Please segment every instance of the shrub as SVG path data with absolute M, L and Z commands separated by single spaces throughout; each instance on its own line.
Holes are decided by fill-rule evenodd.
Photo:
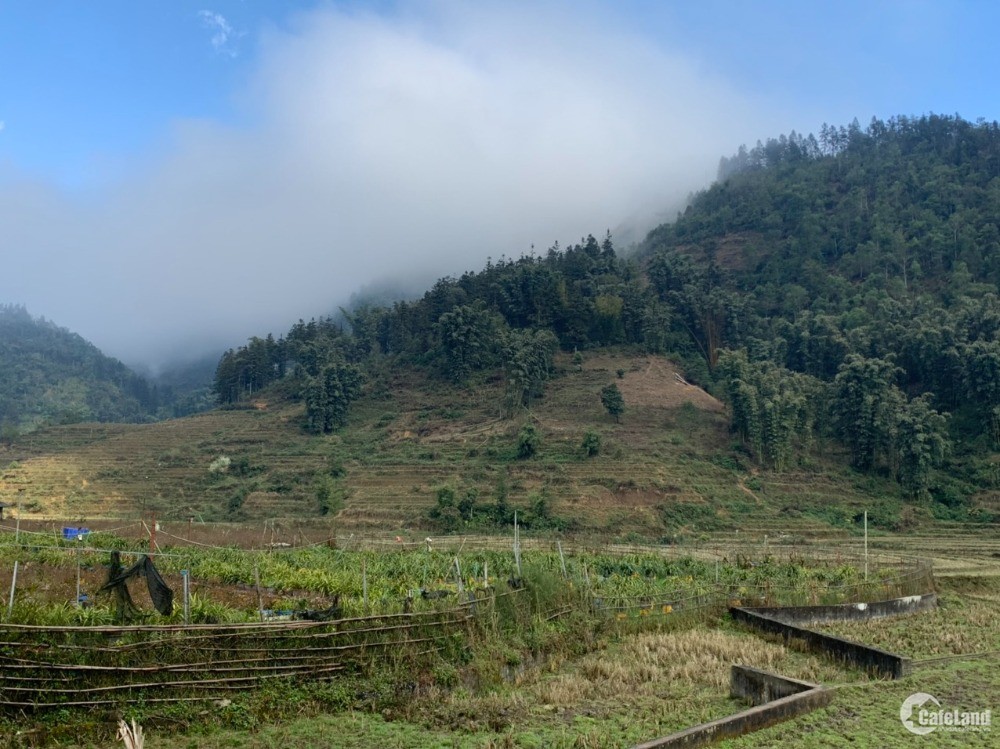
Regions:
M 517 454 L 519 458 L 524 459 L 532 457 L 537 453 L 541 440 L 539 435 L 534 425 L 527 423 L 521 428 L 518 438 Z
M 223 455 L 212 461 L 209 466 L 209 471 L 214 473 L 227 471 L 232 460 L 228 457 Z
M 581 446 L 586 456 L 591 457 L 598 455 L 601 448 L 601 439 L 600 434 L 592 430 L 588 430 L 585 435 Z

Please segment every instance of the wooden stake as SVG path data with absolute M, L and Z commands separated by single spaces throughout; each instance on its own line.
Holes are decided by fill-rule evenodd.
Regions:
M 865 557 L 864 562 L 865 565 L 864 570 L 864 576 L 866 583 L 868 580 L 868 534 L 867 511 L 866 509 L 864 512 L 864 553 Z
M 190 624 L 190 575 L 189 570 L 182 570 L 181 572 L 183 579 L 183 602 L 184 618 L 185 624 Z
M 10 591 L 8 609 L 7 615 L 8 619 L 11 617 L 12 613 L 18 570 L 19 562 L 15 560 L 14 564 L 13 573 Z
M 264 619 L 262 597 L 260 583 L 259 567 L 255 562 L 254 568 L 255 584 L 258 601 L 259 618 L 262 623 Z
M 362 559 L 363 595 L 364 610 L 367 616 L 369 612 L 368 585 L 367 581 L 366 560 L 365 558 Z
M 517 512 L 515 509 L 514 518 L 514 544 L 513 548 L 518 577 L 522 577 L 521 561 L 520 556 L 519 529 L 517 516 Z
M 149 556 L 152 557 L 154 548 L 158 549 L 156 542 L 156 532 L 157 528 L 156 513 L 154 512 L 152 516 L 152 525 L 148 528 L 150 536 L 149 537 Z
M 563 551 L 561 545 L 561 541 L 557 540 L 557 545 L 560 557 L 561 563 L 562 573 L 565 579 L 568 577 L 566 565 L 564 556 Z
M 76 606 L 81 607 L 80 597 L 81 593 L 81 574 L 80 551 L 79 545 L 76 550 L 76 559 L 77 563 L 76 578 Z

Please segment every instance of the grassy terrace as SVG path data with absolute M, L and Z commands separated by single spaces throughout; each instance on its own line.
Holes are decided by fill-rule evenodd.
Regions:
M 981 658 L 926 661 L 911 676 L 896 682 L 874 680 L 814 655 L 799 652 L 731 626 L 723 619 L 643 620 L 650 628 L 621 627 L 601 634 L 583 650 L 568 648 L 506 666 L 499 681 L 470 680 L 466 670 L 450 671 L 405 702 L 377 707 L 373 702 L 316 713 L 316 705 L 295 689 L 286 691 L 280 704 L 268 702 L 274 714 L 264 719 L 258 709 L 266 694 L 254 701 L 238 697 L 233 706 L 207 711 L 216 718 L 211 726 L 193 719 L 182 736 L 149 722 L 157 746 L 170 747 L 326 747 L 622 747 L 744 708 L 728 697 L 728 665 L 738 661 L 836 687 L 833 705 L 801 718 L 721 745 L 730 749 L 753 749 L 780 746 L 813 747 L 908 747 L 918 740 L 899 723 L 899 706 L 906 697 L 919 690 L 935 695 L 946 708 L 985 710 L 1000 691 L 997 654 Z M 1000 633 L 1000 618 L 991 613 L 1000 595 L 1000 580 L 987 565 L 979 575 L 943 576 L 939 581 L 943 605 L 939 612 L 866 624 L 836 625 L 840 634 L 924 659 L 936 658 L 938 653 L 978 652 L 995 644 Z M 932 737 L 934 747 L 995 747 L 995 734 L 937 734 Z M 968 537 L 938 538 L 941 549 L 968 542 Z M 908 537 L 886 538 L 885 545 L 910 548 Z M 344 684 L 345 694 L 364 687 Z M 975 557 L 965 560 L 968 567 L 976 564 Z
M 461 495 L 472 490 L 486 503 L 504 489 L 512 506 L 527 507 L 543 497 L 555 518 L 571 523 L 576 532 L 599 532 L 604 537 L 690 537 L 721 531 L 802 537 L 853 530 L 855 515 L 864 508 L 887 523 L 898 522 L 904 509 L 890 486 L 835 470 L 825 462 L 826 445 L 794 474 L 757 473 L 731 436 L 721 404 L 699 389 L 679 382 L 668 360 L 625 352 L 590 356 L 580 372 L 562 358 L 544 396 L 521 418 L 498 420 L 499 383 L 485 380 L 468 389 L 428 381 L 419 371 L 374 376 L 341 433 L 319 438 L 302 432 L 302 405 L 275 395 L 242 410 L 218 411 L 150 425 L 74 425 L 33 432 L 0 453 L 0 500 L 22 505 L 24 516 L 75 518 L 148 518 L 154 511 L 161 520 L 232 520 L 320 517 L 316 482 L 328 475 L 335 480 L 338 527 L 363 533 L 427 526 L 425 515 L 441 486 L 451 486 Z M 615 379 L 625 396 L 626 411 L 619 424 L 608 418 L 597 397 L 601 387 Z M 535 424 L 543 438 L 537 455 L 525 461 L 515 458 L 517 433 L 526 419 Z M 601 435 L 601 453 L 587 459 L 580 444 L 588 429 Z M 222 455 L 231 461 L 225 470 L 210 470 Z
M 631 635 L 584 657 L 565 660 L 556 657 L 496 688 L 477 693 L 464 688 L 425 695 L 401 709 L 377 716 L 356 712 L 298 720 L 280 727 L 262 727 L 256 735 L 229 731 L 167 740 L 164 747 L 260 747 L 281 745 L 297 749 L 322 746 L 325 739 L 338 747 L 567 747 L 621 747 L 742 709 L 743 705 L 728 697 L 729 664 L 735 661 L 776 670 L 802 678 L 837 681 L 865 678 L 737 630 L 700 628 Z

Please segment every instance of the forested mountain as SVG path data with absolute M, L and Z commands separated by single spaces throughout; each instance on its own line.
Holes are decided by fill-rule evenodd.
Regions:
M 592 235 L 569 248 L 488 264 L 481 272 L 441 280 L 419 300 L 351 310 L 344 324 L 328 319 L 297 323 L 284 339 L 258 338 L 222 357 L 214 386 L 221 404 L 237 403 L 277 380 L 306 403 L 307 427 L 328 432 L 345 423 L 350 402 L 360 393 L 367 370 L 390 364 L 420 366 L 458 384 L 498 375 L 507 387 L 498 414 L 510 417 L 542 394 L 554 352 L 629 343 L 677 359 L 691 378 L 728 400 L 734 431 L 760 466 L 781 471 L 801 463 L 818 441 L 839 443 L 856 470 L 893 476 L 905 495 L 934 498 L 957 508 L 971 491 L 1000 487 L 1000 474 L 990 456 L 1000 441 L 1000 125 L 931 115 L 823 128 L 818 136 L 785 135 L 722 160 L 718 182 L 695 197 L 677 221 L 654 229 L 635 258 L 618 258 L 609 235 L 600 243 Z
M 365 367 L 390 356 L 397 364 L 422 366 L 455 383 L 463 383 L 482 372 L 499 372 L 506 383 L 506 396 L 499 411 L 506 416 L 529 405 L 539 395 L 549 374 L 553 354 L 560 346 L 567 349 L 647 340 L 643 325 L 661 306 L 644 287 L 635 264 L 617 258 L 609 235 L 601 244 L 592 235 L 562 252 L 556 245 L 544 255 L 488 263 L 484 271 L 441 280 L 418 301 L 396 303 L 390 307 L 364 307 L 345 313 L 346 324 L 327 319 L 296 323 L 285 338 L 254 338 L 245 347 L 226 353 L 217 370 L 215 386 L 221 404 L 235 403 L 288 374 L 293 391 L 306 400 L 309 425 L 319 431 L 329 431 L 342 423 L 347 411 L 340 412 L 359 393 Z
M 785 467 L 817 436 L 833 435 L 846 446 L 856 469 L 893 474 L 908 493 L 958 501 L 932 470 L 948 459 L 997 450 L 1000 434 L 1000 125 L 932 115 L 837 128 L 824 126 L 818 139 L 790 134 L 722 160 L 718 182 L 697 197 L 676 223 L 657 228 L 645 242 L 649 282 L 690 334 L 689 353 L 696 351 L 704 362 L 701 378 L 714 377 L 728 397 L 735 427 L 763 464 Z M 970 487 L 989 488 L 999 483 L 995 461 L 962 461 Z
M 0 305 L 0 437 L 8 438 L 23 430 L 43 424 L 62 424 L 86 421 L 150 421 L 159 406 L 159 397 L 155 388 L 119 361 L 106 356 L 82 337 L 41 318 L 33 318 L 23 306 Z

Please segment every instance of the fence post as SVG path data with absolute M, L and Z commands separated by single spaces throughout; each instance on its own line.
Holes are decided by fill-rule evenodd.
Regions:
M 257 563 L 255 562 L 254 566 L 255 584 L 258 601 L 259 618 L 262 623 L 264 621 L 264 617 L 260 581 L 259 568 Z
M 517 512 L 515 509 L 514 518 L 514 543 L 513 548 L 518 578 L 522 577 L 520 552 L 519 533 L 517 516 Z
M 77 564 L 76 575 L 76 596 L 75 605 L 79 608 L 81 605 L 80 596 L 81 598 L 81 573 L 80 550 L 79 546 L 76 547 L 76 560 Z
M 460 600 L 463 596 L 464 592 L 464 586 L 458 557 L 456 556 L 454 559 L 456 574 L 457 586 L 457 590 Z
M 16 559 L 14 565 L 8 607 L 7 616 L 8 620 L 11 617 L 14 599 L 17 578 L 19 563 Z
M 864 564 L 864 578 L 867 583 L 868 579 L 868 534 L 867 511 L 866 509 L 864 512 L 864 553 L 865 557 Z
M 190 604 L 189 591 L 190 587 L 189 578 L 189 571 L 185 569 L 181 571 L 183 582 L 183 604 L 184 620 L 185 624 L 190 624 Z
M 362 557 L 362 564 L 363 602 L 365 615 L 369 615 L 368 581 L 367 583 L 367 567 L 366 558 Z

